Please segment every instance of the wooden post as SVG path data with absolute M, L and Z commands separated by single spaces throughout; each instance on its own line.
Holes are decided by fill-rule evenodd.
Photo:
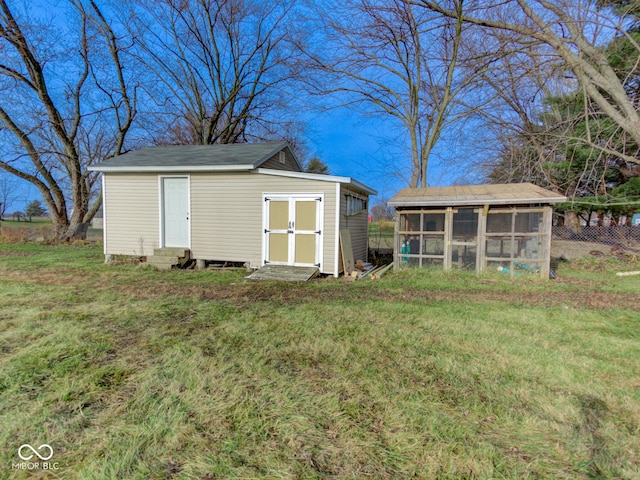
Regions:
M 451 270 L 452 266 L 451 261 L 451 257 L 453 221 L 453 207 L 447 207 L 445 215 L 445 225 L 444 248 L 444 270 Z
M 476 274 L 480 273 L 486 269 L 485 251 L 486 241 L 486 232 L 487 216 L 489 208 L 489 204 L 485 204 L 482 210 L 479 210 L 476 255 Z
M 514 259 L 516 256 L 520 257 L 520 252 L 519 245 L 516 245 L 515 235 L 516 225 L 516 219 L 518 212 L 518 208 L 514 206 L 511 213 L 511 221 L 510 244 L 510 261 L 509 265 L 510 277 L 513 278 L 515 277 L 515 270 Z M 517 250 L 517 255 L 515 254 Z
M 543 216 L 543 227 L 545 238 L 544 236 L 541 243 L 542 245 L 542 255 L 540 273 L 542 279 L 549 279 L 550 267 L 551 239 L 552 231 L 552 224 L 553 210 L 552 206 L 545 206 Z
M 399 234 L 398 234 L 400 227 L 400 218 L 401 212 L 396 207 L 396 215 L 394 232 L 393 251 L 393 267 L 394 271 L 398 271 L 400 267 L 399 258 L 399 252 L 400 248 L 399 243 Z

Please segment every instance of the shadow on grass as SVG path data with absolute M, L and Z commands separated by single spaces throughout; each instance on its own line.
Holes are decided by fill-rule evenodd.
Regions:
M 603 424 L 610 412 L 606 402 L 592 395 L 581 395 L 577 397 L 581 409 L 582 421 L 579 429 L 588 447 L 588 460 L 586 466 L 588 477 L 596 479 L 609 478 L 606 476 L 613 472 L 618 473 L 615 459 L 608 448 L 607 440 L 602 433 L 603 428 Z

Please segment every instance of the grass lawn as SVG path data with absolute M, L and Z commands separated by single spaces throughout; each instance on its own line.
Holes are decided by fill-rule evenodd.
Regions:
M 596 261 L 562 265 L 556 281 L 436 272 L 399 272 L 375 281 L 344 282 L 331 278 L 302 284 L 246 283 L 243 271 L 155 271 L 129 264 L 103 265 L 99 247 L 0 243 L 0 478 L 128 479 L 391 478 L 640 478 L 640 276 L 615 277 L 615 270 L 639 270 L 640 265 Z M 22 444 L 51 445 L 58 470 L 19 470 L 17 451 Z

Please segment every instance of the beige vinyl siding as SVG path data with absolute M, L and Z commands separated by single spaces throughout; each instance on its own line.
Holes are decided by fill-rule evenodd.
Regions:
M 159 247 L 159 215 L 158 174 L 114 174 L 103 174 L 103 182 L 105 182 L 105 196 L 104 200 L 105 210 L 105 254 L 131 255 L 140 256 L 153 254 L 153 249 Z
M 191 241 L 193 258 L 242 262 L 249 262 L 252 267 L 258 268 L 262 263 L 263 222 L 263 194 L 323 193 L 323 244 L 322 273 L 334 274 L 335 248 L 335 183 L 252 173 L 241 173 L 215 174 L 191 174 Z
M 345 228 L 350 230 L 354 260 L 361 260 L 366 261 L 368 256 L 368 209 L 355 214 L 347 216 L 347 205 L 346 196 L 351 192 L 361 197 L 366 197 L 363 193 L 343 185 L 341 185 L 341 198 L 340 205 L 341 209 L 340 218 L 341 228 Z
M 285 149 L 285 163 L 280 163 L 279 158 L 279 153 L 276 154 L 268 160 L 259 166 L 259 168 L 263 168 L 277 170 L 294 171 L 299 172 L 300 170 L 297 166 L 297 164 L 288 149 Z
M 264 194 L 323 194 L 322 273 L 334 274 L 336 246 L 336 183 L 332 182 L 244 172 L 231 173 L 190 173 L 190 211 L 192 257 L 197 259 L 248 262 L 255 268 L 260 267 L 262 262 Z M 160 174 L 121 174 L 107 173 L 102 177 L 105 184 L 105 253 L 127 255 L 152 255 L 153 249 L 159 247 L 160 227 L 159 182 Z M 341 201 L 340 226 L 350 228 L 355 259 L 367 259 L 367 211 L 347 217 L 344 195 L 353 190 L 343 185 L 340 191 Z

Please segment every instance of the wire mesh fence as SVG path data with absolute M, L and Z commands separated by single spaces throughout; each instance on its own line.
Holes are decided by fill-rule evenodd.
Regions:
M 570 259 L 586 256 L 611 256 L 622 257 L 627 256 L 640 257 L 640 226 L 584 226 L 577 229 L 566 227 L 552 227 L 552 257 L 564 257 Z M 391 255 L 393 251 L 394 226 L 393 222 L 382 222 L 370 225 L 369 236 L 370 260 L 380 256 Z
M 627 250 L 631 250 L 640 253 L 640 226 L 632 226 L 625 225 L 621 226 L 584 226 L 577 229 L 569 227 L 553 227 L 552 232 L 552 240 L 560 240 L 576 242 L 585 242 L 601 244 L 612 247 L 618 247 Z

